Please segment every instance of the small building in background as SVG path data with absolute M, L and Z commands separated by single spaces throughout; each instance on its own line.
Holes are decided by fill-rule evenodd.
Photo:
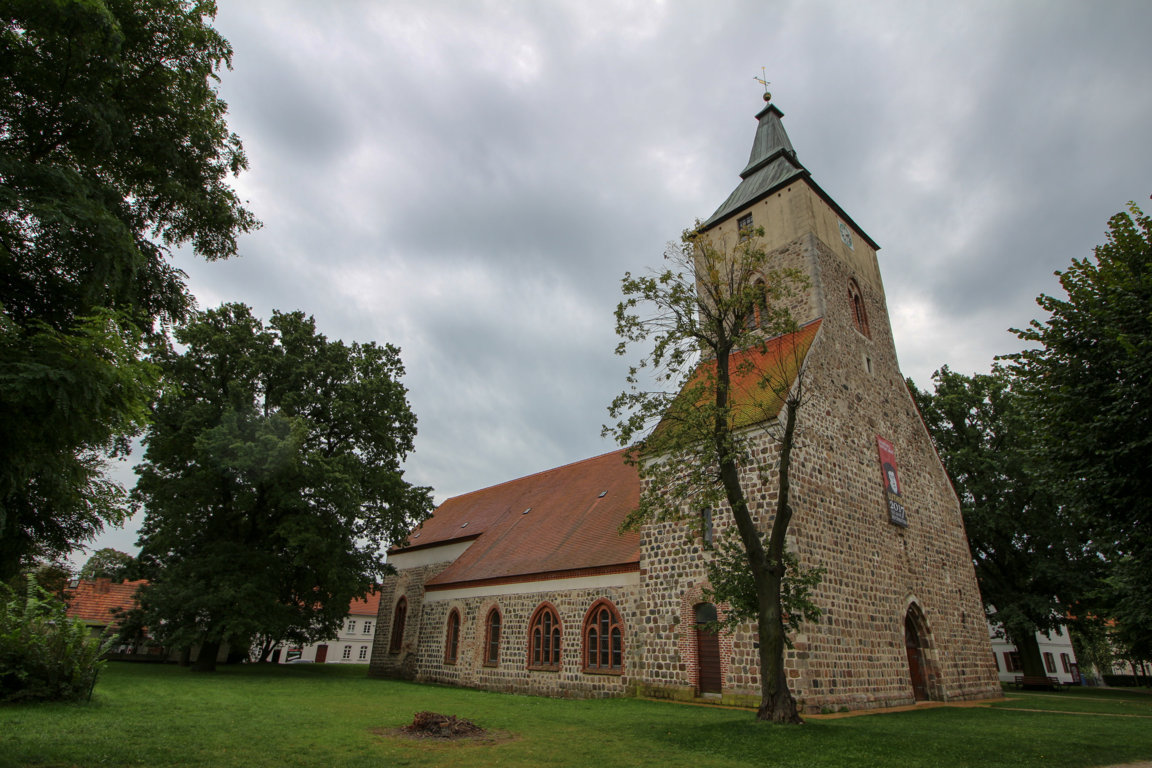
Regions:
M 1055 628 L 1051 633 L 1037 632 L 1036 636 L 1044 663 L 1046 676 L 1058 679 L 1063 685 L 1082 684 L 1082 678 L 1069 633 L 1066 627 Z M 1017 676 L 1023 675 L 1023 667 L 1016 647 L 1006 636 L 1003 630 L 995 625 L 989 623 L 989 635 L 1000 681 L 1004 683 L 1013 683 Z
M 298 647 L 273 650 L 272 661 L 280 663 L 339 663 L 368 664 L 370 655 L 380 598 L 379 592 L 369 593 L 366 599 L 356 599 L 351 602 L 347 616 L 336 638 Z

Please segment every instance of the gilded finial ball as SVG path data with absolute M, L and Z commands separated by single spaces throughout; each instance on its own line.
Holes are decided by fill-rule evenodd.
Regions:
M 771 93 L 766 91 L 763 95 L 763 99 L 766 103 L 771 101 Z

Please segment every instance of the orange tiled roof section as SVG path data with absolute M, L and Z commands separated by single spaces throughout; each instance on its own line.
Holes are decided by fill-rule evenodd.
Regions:
M 349 615 L 368 616 L 375 617 L 379 611 L 380 594 L 377 590 L 369 593 L 365 599 L 353 599 L 350 604 L 348 613 Z
M 639 502 L 640 482 L 636 468 L 625 463 L 623 449 L 449 499 L 421 526 L 419 538 L 409 538 L 410 549 L 472 537 L 477 540 L 450 566 L 427 583 L 429 590 L 479 582 L 508 582 L 573 575 L 582 571 L 601 573 L 633 571 L 639 568 L 639 533 L 619 533 L 618 527 Z
M 126 611 L 136 607 L 135 594 L 138 588 L 148 582 L 144 580 L 128 581 L 114 583 L 107 579 L 98 579 L 94 581 L 80 580 L 77 586 L 66 590 L 71 595 L 68 601 L 67 616 L 80 619 L 89 624 L 99 626 L 111 626 L 119 623 L 119 619 L 114 615 L 114 611 Z
M 783 397 L 794 383 L 822 321 L 818 319 L 808 323 L 795 332 L 772 338 L 764 343 L 733 354 L 729 358 L 731 383 L 730 398 L 732 426 L 737 429 L 764 421 L 777 415 L 783 405 Z M 666 416 L 654 431 L 648 450 L 660 451 L 662 447 L 661 437 L 673 434 L 667 431 L 675 429 L 675 419 Z M 701 383 L 703 378 L 715 376 L 716 363 L 714 359 L 699 364 L 682 392 Z M 670 411 L 673 415 L 677 408 L 686 407 L 681 397 L 672 406 Z

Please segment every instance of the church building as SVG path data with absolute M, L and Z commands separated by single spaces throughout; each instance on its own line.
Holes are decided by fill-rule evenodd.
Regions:
M 748 228 L 764 228 L 763 243 L 774 269 L 796 268 L 809 282 L 793 310 L 801 329 L 755 351 L 793 381 L 802 374 L 806 394 L 792 458 L 792 521 L 787 546 L 806 568 L 823 567 L 826 574 L 813 596 L 823 617 L 801 627 L 785 657 L 790 687 L 803 712 L 996 697 L 1001 694 L 959 504 L 899 370 L 876 252 L 879 247 L 815 181 L 797 158 L 775 105 L 768 103 L 760 112 L 751 155 L 732 194 L 701 227 L 709 236 L 734 242 Z M 639 502 L 641 480 L 619 450 L 450 499 L 388 555 L 396 570 L 383 584 L 369 674 L 513 692 L 570 697 L 638 695 L 756 705 L 760 695 L 755 626 L 716 635 L 703 626 L 724 610 L 708 603 L 705 563 L 712 555 L 712 539 L 733 524 L 725 509 L 710 511 L 708 521 L 646 524 L 639 532 L 621 533 L 618 526 Z M 767 531 L 775 508 L 775 491 L 755 467 L 745 467 L 742 478 L 754 516 Z M 771 458 L 777 449 L 766 433 L 752 452 Z

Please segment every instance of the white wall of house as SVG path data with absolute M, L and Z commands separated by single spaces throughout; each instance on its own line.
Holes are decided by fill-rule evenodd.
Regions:
M 1077 662 L 1068 630 L 1061 626 L 1049 633 L 1037 632 L 1036 636 L 1045 666 L 1047 676 L 1054 677 L 1067 684 L 1079 684 L 1079 679 Z M 989 624 L 989 632 L 1000 680 L 1009 683 L 1013 682 L 1016 676 L 1023 674 L 1014 645 L 1007 640 L 999 627 Z
M 321 647 L 325 647 L 323 663 L 335 663 L 368 664 L 375 629 L 376 615 L 350 614 L 345 620 L 338 634 L 335 638 L 300 647 L 284 646 L 280 648 L 280 664 L 295 659 L 316 662 Z

